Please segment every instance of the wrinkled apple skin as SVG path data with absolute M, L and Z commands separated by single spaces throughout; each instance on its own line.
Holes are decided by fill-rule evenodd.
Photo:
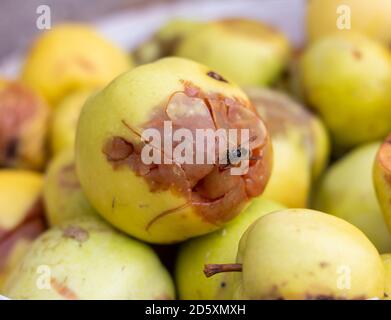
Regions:
M 42 185 L 42 178 L 41 174 L 31 171 L 24 170 L 2 169 L 0 172 L 0 293 L 2 292 L 2 288 L 5 280 L 16 267 L 20 260 L 29 248 L 32 242 L 45 228 L 45 223 L 43 217 L 43 207 L 41 199 Z
M 208 279 L 203 273 L 204 265 L 210 263 L 230 263 L 236 259 L 237 249 L 241 237 L 248 227 L 256 220 L 262 216 L 271 212 L 283 209 L 283 206 L 272 201 L 268 200 L 262 196 L 252 200 L 251 204 L 237 217 L 231 221 L 222 229 L 207 235 L 191 239 L 182 245 L 179 252 L 176 265 L 176 281 L 179 298 L 187 300 L 195 300 L 232 299 L 236 289 L 234 280 L 231 273 L 223 273 Z
M 391 111 L 389 107 L 391 103 L 391 59 L 388 51 L 379 44 L 359 34 L 350 33 L 348 34 L 334 34 L 321 39 L 310 45 L 303 55 L 300 62 L 300 73 L 301 83 L 305 97 L 309 104 L 320 116 L 329 130 L 336 150 L 342 151 L 353 147 L 359 144 L 383 138 L 391 129 Z
M 235 273 L 238 283 L 238 291 L 236 298 L 256 299 L 306 299 L 310 300 L 319 299 L 353 299 L 382 298 L 384 291 L 384 268 L 379 253 L 373 245 L 361 231 L 342 219 L 317 211 L 305 209 L 287 209 L 270 213 L 260 218 L 250 226 L 240 240 L 237 262 L 242 264 L 242 273 Z M 344 279 L 344 274 L 349 276 L 349 286 Z
M 58 105 L 53 112 L 50 127 L 50 141 L 52 154 L 55 155 L 68 148 L 74 147 L 74 144 L 78 119 L 83 106 L 89 96 L 93 94 L 96 90 L 79 90 L 81 91 L 76 91 L 65 97 Z
M 289 43 L 283 34 L 269 26 L 263 24 L 257 21 L 242 19 L 229 19 L 208 23 L 198 28 L 197 32 L 188 34 L 179 45 L 175 54 L 179 56 L 191 59 L 209 66 L 218 72 L 232 79 L 238 84 L 242 86 L 264 86 L 269 84 L 276 80 L 286 64 L 290 53 Z
M 99 93 L 84 106 L 79 120 L 76 138 L 76 164 L 78 177 L 87 198 L 100 214 L 118 228 L 133 236 L 149 242 L 160 243 L 169 243 L 181 241 L 191 237 L 214 231 L 223 225 L 220 221 L 207 221 L 204 216 L 197 214 L 193 205 L 188 206 L 188 200 L 180 194 L 169 189 L 154 193 L 144 178 L 136 175 L 128 166 L 120 166 L 115 169 L 102 149 L 113 136 L 123 137 L 134 143 L 141 140 L 133 134 L 135 130 L 141 131 L 142 125 L 149 120 L 154 109 L 161 110 L 160 104 L 165 103 L 172 94 L 184 90 L 184 81 L 190 81 L 204 92 L 213 92 L 225 97 L 240 99 L 249 108 L 253 108 L 244 92 L 238 87 L 230 82 L 219 80 L 207 75 L 210 69 L 189 60 L 178 58 L 165 58 L 151 64 L 141 66 L 119 77 Z M 266 130 L 262 124 L 266 137 L 260 164 L 266 171 L 256 178 L 264 183 L 268 180 L 272 154 Z M 180 208 L 176 212 L 162 216 L 162 213 L 168 212 Z M 258 125 L 259 119 L 254 112 L 254 119 Z
M 56 105 L 61 99 L 72 91 L 80 89 L 100 87 L 107 84 L 116 76 L 132 67 L 132 62 L 130 57 L 124 52 L 99 34 L 92 28 L 86 25 L 78 24 L 61 24 L 44 33 L 36 40 L 28 54 L 27 59 L 22 69 L 21 79 L 38 92 L 48 101 L 50 105 Z
M 46 147 L 46 141 L 48 129 L 48 124 L 50 113 L 50 109 L 40 96 L 20 82 L 3 80 L 0 83 L 0 167 L 13 167 L 27 169 L 42 169 L 47 156 Z
M 129 300 L 138 299 L 174 299 L 174 287 L 170 277 L 151 248 L 144 244 L 126 236 L 112 228 L 98 218 L 88 217 L 81 217 L 50 229 L 38 238 L 20 264 L 7 281 L 4 288 L 4 294 L 13 299 L 63 299 L 67 300 L 82 299 L 125 299 Z
M 328 138 L 319 119 L 303 107 L 281 92 L 269 89 L 252 87 L 245 90 L 263 120 L 270 133 L 273 147 L 273 165 L 272 174 L 264 192 L 263 196 L 289 207 L 307 207 L 312 183 L 318 177 L 328 162 L 329 148 Z
M 339 32 L 344 34 L 354 32 L 359 32 L 364 34 L 371 38 L 379 41 L 388 46 L 391 40 L 391 21 L 389 18 L 391 14 L 391 3 L 387 0 L 373 0 L 369 1 L 365 0 L 312 0 L 308 2 L 306 22 L 309 41 L 314 41 L 327 35 Z M 350 20 L 349 28 L 346 28 L 348 20 Z
M 377 200 L 372 179 L 372 169 L 379 143 L 371 143 L 359 147 L 351 151 L 332 165 L 326 172 L 320 181 L 314 194 L 314 208 L 336 216 L 349 222 L 364 232 L 381 253 L 383 253 L 391 251 L 391 234 L 387 228 L 386 223 Z
M 73 148 L 64 150 L 50 161 L 45 177 L 43 189 L 43 197 L 46 210 L 46 216 L 48 221 L 51 226 L 59 224 L 67 220 L 78 217 L 88 215 L 95 215 L 97 214 L 85 197 L 76 174 L 76 170 L 74 158 L 74 151 Z

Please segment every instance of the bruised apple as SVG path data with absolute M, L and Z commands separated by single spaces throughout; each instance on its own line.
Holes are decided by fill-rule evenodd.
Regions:
M 247 94 L 264 121 L 271 136 L 273 148 L 273 167 L 271 176 L 263 195 L 265 197 L 283 204 L 289 207 L 306 207 L 308 203 L 312 182 L 323 170 L 327 164 L 329 149 L 328 138 L 326 132 L 319 119 L 300 105 L 281 92 L 269 89 L 252 87 L 245 90 Z
M 269 178 L 272 159 L 271 146 L 267 130 L 246 95 L 240 88 L 209 68 L 183 58 L 165 58 L 154 63 L 141 66 L 120 76 L 103 90 L 87 101 L 79 118 L 76 140 L 76 169 L 83 189 L 88 199 L 98 212 L 115 226 L 133 236 L 153 243 L 172 243 L 216 230 L 234 217 L 243 209 L 250 199 L 262 193 Z
M 53 106 L 57 104 L 61 99 L 71 92 L 80 89 L 99 87 L 108 83 L 116 76 L 132 67 L 132 62 L 130 57 L 122 50 L 103 37 L 91 27 L 81 24 L 62 24 L 54 27 L 41 35 L 37 39 L 28 53 L 26 61 L 22 69 L 22 73 L 21 77 L 23 81 L 36 90 Z
M 49 108 L 43 100 L 34 92 L 29 88 L 18 82 L 4 80 L 0 82 L 0 167 L 13 167 L 33 169 L 38 169 L 42 168 L 46 158 L 45 142 L 48 128 Z

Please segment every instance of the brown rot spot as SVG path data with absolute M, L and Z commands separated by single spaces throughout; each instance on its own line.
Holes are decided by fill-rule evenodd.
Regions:
M 362 54 L 360 50 L 356 49 L 355 48 L 352 52 L 353 57 L 357 60 L 361 60 L 362 56 Z
M 143 178 L 149 186 L 150 192 L 172 191 L 184 198 L 183 203 L 174 207 L 165 208 L 159 212 L 146 224 L 145 229 L 149 230 L 158 221 L 169 215 L 182 213 L 190 206 L 204 220 L 211 224 L 219 225 L 230 220 L 238 214 L 250 198 L 261 195 L 270 175 L 272 156 L 269 136 L 262 121 L 249 101 L 212 92 L 205 93 L 198 87 L 183 79 L 183 91 L 174 92 L 151 113 L 151 118 L 137 128 L 133 128 L 127 119 L 120 120 L 129 133 L 126 138 L 115 136 L 108 139 L 102 149 L 108 162 L 116 169 L 122 166 L 127 166 L 138 176 Z M 193 161 L 181 162 L 174 157 L 174 150 L 182 141 L 172 141 L 172 150 L 168 151 L 164 149 L 165 144 L 157 144 L 154 140 L 146 141 L 142 139 L 141 132 L 146 129 L 152 128 L 160 133 L 160 137 L 167 137 L 164 124 L 167 120 L 172 124 L 172 132 L 167 136 L 172 136 L 176 129 L 187 128 L 196 138 L 196 130 L 216 134 L 217 131 L 226 133 L 225 138 L 212 137 L 216 142 L 210 149 L 207 144 L 201 143 L 201 148 L 196 142 L 189 145 L 192 150 Z M 140 156 L 145 146 L 156 155 L 161 163 L 146 164 Z M 235 129 L 238 139 L 231 139 L 227 129 Z M 202 157 L 203 161 L 195 160 L 196 155 Z M 223 150 L 219 149 L 219 143 L 224 143 Z M 242 129 L 248 134 L 242 138 Z M 213 154 L 214 161 L 208 161 Z M 248 157 L 242 162 L 241 157 Z M 236 172 L 230 171 L 237 168 Z
M 58 184 L 62 187 L 66 189 L 76 189 L 80 188 L 80 184 L 77 177 L 76 172 L 75 165 L 74 163 L 70 163 L 63 167 L 61 169 L 58 173 L 57 180 L 58 178 Z
M 92 73 L 96 71 L 96 69 L 93 63 L 89 60 L 84 57 L 80 56 L 81 57 L 76 57 L 74 61 L 75 61 L 75 65 L 76 63 L 80 68 L 89 73 Z
M 78 298 L 74 291 L 72 290 L 63 283 L 61 283 L 53 277 L 52 276 L 50 280 L 51 288 L 53 289 L 61 296 L 67 300 L 78 300 Z
M 319 265 L 321 268 L 325 268 L 329 266 L 329 263 L 325 262 L 320 262 Z
M 228 81 L 221 76 L 221 75 L 213 71 L 210 71 L 206 74 L 210 77 L 218 81 L 224 82 L 228 83 Z
M 225 283 L 224 281 L 220 283 L 220 287 L 223 288 L 227 287 L 226 286 L 226 281 Z
M 12 159 L 17 156 L 18 143 L 18 139 L 16 138 L 11 138 L 6 145 L 5 150 L 5 158 L 8 159 Z
M 111 161 L 119 161 L 123 160 L 127 158 L 133 153 L 134 149 L 133 145 L 129 142 L 122 138 L 115 136 L 117 137 L 113 137 L 109 138 L 104 147 L 103 151 L 106 155 L 108 160 Z
M 78 226 L 70 225 L 71 226 L 67 226 L 63 231 L 63 236 L 66 238 L 70 238 L 75 240 L 80 243 L 82 243 L 88 240 L 89 236 L 89 235 L 88 231 Z

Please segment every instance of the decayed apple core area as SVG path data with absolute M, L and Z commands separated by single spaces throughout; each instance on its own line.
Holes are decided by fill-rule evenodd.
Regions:
M 213 163 L 197 164 L 179 164 L 170 156 L 166 155 L 163 145 L 158 147 L 163 157 L 168 157 L 172 160 L 172 164 L 144 164 L 141 158 L 142 149 L 148 142 L 142 140 L 141 132 L 132 127 L 125 119 L 121 120 L 123 125 L 129 130 L 131 139 L 119 136 L 112 136 L 105 141 L 102 150 L 114 170 L 120 167 L 127 166 L 139 177 L 143 177 L 148 184 L 151 192 L 157 192 L 169 190 L 186 198 L 187 202 L 182 206 L 156 213 L 155 217 L 144 227 L 148 230 L 154 222 L 161 218 L 190 206 L 206 221 L 212 224 L 219 225 L 229 221 L 238 214 L 250 198 L 260 195 L 263 191 L 270 175 L 272 159 L 269 136 L 262 121 L 250 103 L 238 98 L 226 97 L 218 93 L 206 93 L 188 81 L 182 80 L 183 91 L 173 92 L 162 105 L 157 106 L 151 114 L 150 120 L 140 126 L 141 130 L 152 128 L 157 129 L 163 138 L 164 121 L 172 122 L 172 132 L 181 128 L 189 129 L 195 138 L 196 129 L 211 129 L 215 131 L 219 129 L 247 129 L 249 133 L 248 148 L 250 150 L 248 159 L 248 170 L 241 175 L 231 175 L 231 169 L 234 165 L 228 161 L 223 165 L 218 161 Z M 241 136 L 239 132 L 234 144 L 229 141 L 226 142 L 229 147 L 225 154 L 219 154 L 218 142 L 215 146 L 215 150 L 207 150 L 206 145 L 203 151 L 205 160 L 208 152 L 215 152 L 216 159 L 226 156 L 230 152 L 237 152 L 246 141 L 241 141 Z M 228 82 L 215 72 L 211 71 L 206 74 L 217 81 Z M 172 141 L 173 150 L 180 142 Z

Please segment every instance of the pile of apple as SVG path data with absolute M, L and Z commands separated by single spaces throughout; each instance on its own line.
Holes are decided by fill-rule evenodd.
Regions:
M 179 20 L 170 21 L 130 54 L 118 48 L 91 27 L 79 24 L 59 24 L 38 37 L 27 54 L 18 80 L 0 78 L 0 294 L 13 299 L 385 299 L 391 294 L 391 136 L 386 138 L 391 131 L 391 53 L 387 47 L 391 40 L 391 3 L 387 0 L 312 0 L 307 7 L 308 43 L 299 50 L 293 48 L 283 33 L 261 22 L 240 18 L 206 22 Z M 157 145 L 143 134 L 153 129 L 176 148 L 182 144 L 165 131 L 168 122 L 174 131 L 184 128 L 193 133 L 202 128 L 211 132 L 246 129 L 251 133 L 248 141 L 228 141 L 228 149 L 202 149 L 202 156 L 212 155 L 226 163 L 188 163 L 161 144 Z M 351 29 L 338 30 L 336 11 L 341 4 L 350 8 L 353 22 Z M 145 149 L 164 161 L 147 163 L 143 157 Z M 231 174 L 245 159 L 249 169 L 239 174 Z

